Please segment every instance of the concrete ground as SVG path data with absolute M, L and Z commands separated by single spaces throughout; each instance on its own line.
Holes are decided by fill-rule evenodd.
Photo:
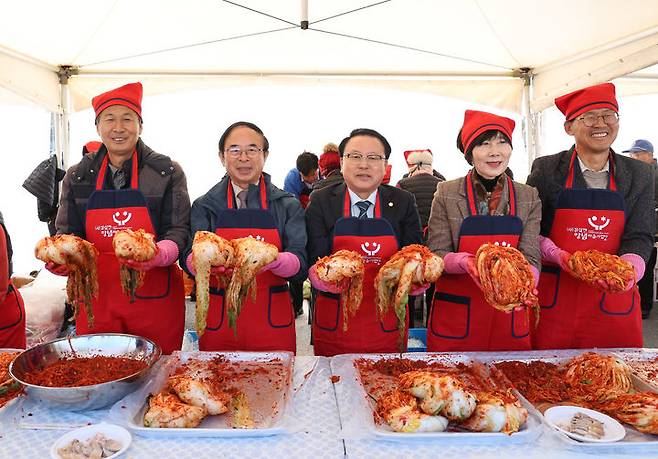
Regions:
M 297 351 L 297 355 L 313 355 L 313 347 L 310 343 L 310 326 L 308 322 L 308 303 L 305 299 L 304 304 L 304 314 L 296 319 Z M 643 320 L 644 347 L 651 348 L 658 348 L 658 306 L 654 305 L 654 308 L 649 319 Z M 194 330 L 194 319 L 195 303 L 188 300 L 186 303 L 187 307 L 186 314 L 186 328 Z

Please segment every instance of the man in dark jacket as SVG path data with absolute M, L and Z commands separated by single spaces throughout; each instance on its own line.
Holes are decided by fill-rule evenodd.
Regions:
M 281 190 L 271 183 L 271 177 L 263 171 L 269 152 L 269 142 L 259 127 L 249 122 L 239 121 L 228 127 L 219 139 L 219 157 L 227 172 L 221 181 L 193 203 L 191 214 L 191 230 L 193 235 L 198 231 L 210 231 L 228 240 L 249 237 L 277 246 L 278 254 L 276 260 L 263 267 L 256 275 L 252 291 L 255 297 L 248 295 L 238 304 L 227 305 L 224 299 L 225 293 L 212 278 L 210 285 L 210 296 L 205 330 L 199 341 L 200 350 L 241 350 L 250 351 L 283 350 L 294 352 L 296 348 L 294 313 L 286 281 L 300 282 L 306 279 L 307 267 L 304 212 L 299 201 L 291 194 Z M 191 274 L 195 276 L 190 244 L 182 254 L 181 262 Z M 229 325 L 228 307 L 241 308 L 233 330 Z M 225 267 L 212 268 L 215 273 L 225 272 Z M 197 309 L 202 307 L 197 297 Z M 249 256 L 258 257 L 256 252 Z
M 96 117 L 95 123 L 103 144 L 97 152 L 85 155 L 80 162 L 69 169 L 63 181 L 62 194 L 56 222 L 57 232 L 61 234 L 74 234 L 91 242 L 99 252 L 97 261 L 99 290 L 98 297 L 93 303 L 95 323 L 88 322 L 85 314 L 78 314 L 76 325 L 78 334 L 105 332 L 128 333 L 147 337 L 156 342 L 166 355 L 180 348 L 184 330 L 185 306 L 182 273 L 176 263 L 179 253 L 188 243 L 190 206 L 185 176 L 180 166 L 167 156 L 156 153 L 141 140 L 142 124 L 141 106 L 142 94 L 142 83 L 131 83 L 96 96 L 92 101 Z M 156 256 L 148 261 L 118 260 L 114 253 L 112 239 L 117 230 L 141 229 L 154 235 L 157 242 Z M 119 270 L 120 262 L 138 271 L 147 271 L 143 285 L 135 291 L 132 298 L 122 292 Z M 46 263 L 46 268 L 57 274 L 68 275 L 67 267 Z
M 555 104 L 565 116 L 564 128 L 566 133 L 574 137 L 575 145 L 561 153 L 538 158 L 534 162 L 527 183 L 537 188 L 542 202 L 542 216 L 540 245 L 543 264 L 539 282 L 539 300 L 542 310 L 538 328 L 533 334 L 533 348 L 642 347 L 642 330 L 639 294 L 635 282 L 641 279 L 654 242 L 655 225 L 653 171 L 649 165 L 615 153 L 611 148 L 619 130 L 619 109 L 613 84 L 605 83 L 572 92 L 556 99 Z M 624 292 L 612 291 L 605 280 L 599 279 L 598 290 L 570 275 L 569 259 L 572 253 L 584 250 L 596 250 L 620 256 L 634 268 L 634 278 L 624 286 Z
M 409 150 L 404 152 L 405 159 L 409 168 L 407 176 L 399 181 L 397 185 L 400 188 L 410 192 L 414 195 L 423 230 L 427 227 L 431 206 L 434 195 L 438 183 L 446 180 L 440 174 L 434 175 L 432 167 L 433 156 L 431 150 L 428 149 L 424 150 Z
M 636 159 L 650 165 L 654 171 L 655 187 L 654 203 L 656 218 L 656 232 L 658 232 L 658 170 L 652 143 L 647 140 L 640 139 L 635 141 L 630 149 L 622 152 L 629 154 L 631 158 Z M 653 306 L 654 294 L 654 271 L 656 263 L 656 248 L 654 244 L 650 257 L 646 264 L 645 273 L 643 277 L 638 283 L 638 287 L 640 292 L 642 307 L 642 318 L 647 319 Z M 658 237 L 654 237 L 654 241 L 658 241 Z
M 397 350 L 397 323 L 394 315 L 386 314 L 384 319 L 376 313 L 374 279 L 380 267 L 401 248 L 421 241 L 420 223 L 413 195 L 403 190 L 382 184 L 391 150 L 389 143 L 379 132 L 369 129 L 355 129 L 339 145 L 344 183 L 337 183 L 315 192 L 306 211 L 306 224 L 309 238 L 307 248 L 310 262 L 314 263 L 321 257 L 330 255 L 340 250 L 351 250 L 363 257 L 365 268 L 363 287 L 363 298 L 355 315 L 349 319 L 349 328 L 342 325 L 347 323 L 348 317 L 341 314 L 337 297 L 331 287 L 318 280 L 314 267 L 309 273 L 309 280 L 319 292 L 315 304 L 313 331 L 314 348 L 316 355 L 332 355 L 349 352 L 393 352 Z

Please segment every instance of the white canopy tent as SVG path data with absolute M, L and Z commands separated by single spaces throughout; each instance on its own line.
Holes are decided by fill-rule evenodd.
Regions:
M 326 84 L 363 85 L 412 90 L 450 96 L 523 114 L 529 160 L 537 154 L 539 114 L 553 103 L 553 97 L 584 86 L 621 77 L 658 63 L 658 2 L 654 0 L 390 0 L 193 0 L 186 2 L 170 0 L 67 0 L 63 2 L 25 0 L 7 5 L 0 19 L 0 89 L 28 100 L 60 115 L 58 148 L 67 158 L 67 116 L 71 111 L 88 108 L 91 96 L 126 81 L 142 80 L 149 95 L 191 88 L 262 83 L 303 85 Z M 658 72 L 649 70 L 618 81 L 619 95 L 658 92 Z

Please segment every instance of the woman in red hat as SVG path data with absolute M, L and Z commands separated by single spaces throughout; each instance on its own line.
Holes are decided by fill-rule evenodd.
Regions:
M 654 230 L 653 179 L 651 166 L 615 153 L 611 148 L 619 129 L 618 105 L 613 84 L 605 83 L 576 91 L 555 99 L 556 106 L 565 116 L 564 130 L 575 139 L 575 145 L 568 150 L 535 160 L 527 183 L 538 188 L 543 207 L 541 235 L 542 271 L 539 284 L 541 319 L 533 337 L 533 346 L 538 349 L 612 347 L 642 347 L 641 301 L 635 282 L 642 278 L 646 261 L 652 251 Z M 573 251 L 594 249 L 617 255 L 634 265 L 635 281 L 629 282 L 625 292 L 612 294 L 589 286 L 565 272 L 566 263 Z
M 456 144 L 473 167 L 465 177 L 438 184 L 430 215 L 428 245 L 431 250 L 444 258 L 446 270 L 435 286 L 435 293 L 427 328 L 427 351 L 471 351 L 526 350 L 531 348 L 530 331 L 530 313 L 528 308 L 518 308 L 509 314 L 495 309 L 485 301 L 474 264 L 474 254 L 483 243 L 503 243 L 512 245 L 521 251 L 531 265 L 538 279 L 539 254 L 538 239 L 540 223 L 541 204 L 536 190 L 523 184 L 512 181 L 505 172 L 512 152 L 511 139 L 515 124 L 513 120 L 485 112 L 466 110 L 462 127 Z
M 93 326 L 87 323 L 85 314 L 79 314 L 76 322 L 77 334 L 105 332 L 129 333 L 146 337 L 160 345 L 165 354 L 181 348 L 184 329 L 185 307 L 182 273 L 176 262 L 189 237 L 190 203 L 184 174 L 180 166 L 168 157 L 155 152 L 141 140 L 142 124 L 141 109 L 142 83 L 131 83 L 94 97 L 92 103 L 96 117 L 95 123 L 102 142 L 98 151 L 86 154 L 79 163 L 69 169 L 63 181 L 62 194 L 56 224 L 58 233 L 75 234 L 93 243 L 100 253 L 97 262 L 99 285 L 98 297 L 92 304 L 95 321 Z M 133 303 L 120 286 L 119 263 L 112 247 L 112 239 L 115 232 L 122 229 L 142 229 L 156 236 L 158 252 L 152 260 L 141 263 L 131 262 L 130 267 L 147 272 L 142 287 L 136 290 Z M 68 275 L 66 268 L 48 263 L 45 267 L 56 274 Z

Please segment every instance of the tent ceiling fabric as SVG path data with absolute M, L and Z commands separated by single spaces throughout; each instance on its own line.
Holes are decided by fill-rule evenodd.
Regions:
M 515 76 L 515 69 L 531 68 L 534 74 L 534 89 L 531 106 L 535 111 L 548 107 L 556 95 L 590 84 L 615 78 L 658 62 L 658 11 L 655 0 L 461 0 L 457 1 L 413 0 L 308 0 L 309 30 L 301 30 L 301 0 L 197 0 L 186 2 L 170 0 L 69 0 L 62 2 L 23 0 L 5 8 L 0 20 L 0 85 L 51 110 L 58 108 L 59 90 L 55 69 L 62 65 L 78 67 L 80 74 L 69 79 L 74 109 L 89 108 L 89 97 L 115 83 L 140 79 L 154 84 L 146 93 L 173 91 L 187 86 L 267 83 L 284 84 L 368 84 L 442 94 L 520 112 L 523 80 Z

